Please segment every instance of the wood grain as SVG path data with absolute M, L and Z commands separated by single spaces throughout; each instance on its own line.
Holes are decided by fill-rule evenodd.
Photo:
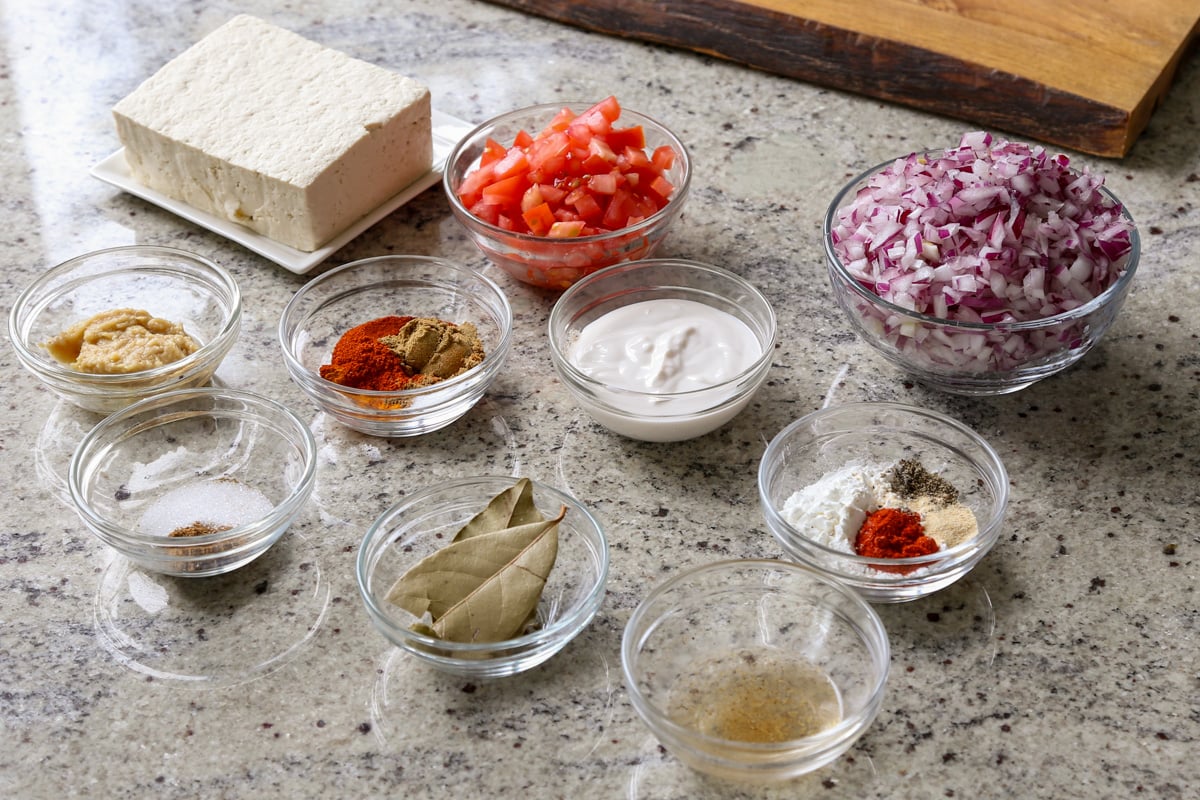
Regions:
M 495 3 L 595 31 L 686 48 L 789 77 L 891 101 L 1014 134 L 1102 156 L 1126 156 L 1168 88 L 1177 67 L 1200 28 L 1200 0 L 784 0 L 490 0 Z

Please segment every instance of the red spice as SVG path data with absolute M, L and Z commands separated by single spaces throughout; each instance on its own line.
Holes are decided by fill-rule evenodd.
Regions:
M 372 320 L 352 328 L 344 333 L 334 347 L 330 364 L 321 366 L 319 370 L 321 377 L 347 387 L 380 391 L 393 391 L 406 389 L 412 377 L 401 359 L 386 345 L 380 341 L 383 337 L 395 335 L 413 316 L 388 316 Z
M 869 514 L 857 534 L 854 545 L 855 554 L 872 558 L 907 558 L 931 554 L 939 549 L 937 542 L 925 534 L 919 514 L 894 508 L 883 508 Z M 913 565 L 899 566 L 892 567 L 875 567 L 879 570 L 907 574 L 919 567 Z

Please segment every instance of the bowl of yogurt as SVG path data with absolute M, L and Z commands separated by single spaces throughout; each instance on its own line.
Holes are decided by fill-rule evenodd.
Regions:
M 1008 500 L 1008 474 L 999 456 L 986 440 L 968 426 L 940 412 L 901 404 L 867 402 L 826 407 L 796 420 L 774 436 L 761 459 L 757 483 L 766 524 L 791 559 L 819 570 L 853 588 L 871 602 L 885 603 L 915 600 L 949 586 L 967 574 L 993 547 L 1001 531 Z
M 744 278 L 716 266 L 679 259 L 648 259 L 612 266 L 586 276 L 564 292 L 550 313 L 549 330 L 552 358 L 558 376 L 582 408 L 597 423 L 618 434 L 637 440 L 659 442 L 679 441 L 702 436 L 724 425 L 746 407 L 768 374 L 776 336 L 776 315 L 764 295 Z

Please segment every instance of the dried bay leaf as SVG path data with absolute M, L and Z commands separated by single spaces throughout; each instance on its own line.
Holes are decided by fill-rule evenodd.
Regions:
M 527 478 L 522 478 L 512 487 L 494 497 L 485 509 L 478 513 L 457 533 L 452 541 L 459 541 L 483 533 L 487 533 L 526 524 L 544 521 L 544 517 L 535 506 L 532 497 L 532 482 Z
M 432 624 L 416 623 L 414 629 L 452 642 L 491 642 L 507 640 L 520 632 L 536 608 L 547 577 L 557 557 L 557 529 L 567 510 L 564 506 L 557 517 L 547 521 L 532 502 L 532 484 L 524 478 L 513 487 L 494 497 L 487 507 L 468 522 L 449 545 L 429 555 L 405 573 L 388 592 L 387 599 L 418 617 L 429 614 Z

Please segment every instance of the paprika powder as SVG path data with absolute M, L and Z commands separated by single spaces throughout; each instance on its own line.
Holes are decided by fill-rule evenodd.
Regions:
M 914 512 L 891 508 L 882 508 L 868 514 L 859 530 L 854 543 L 854 550 L 857 555 L 872 558 L 908 558 L 931 554 L 939 549 L 938 542 L 925 534 L 920 515 Z M 893 567 L 875 566 L 879 570 L 907 574 L 917 569 L 918 565 L 898 565 Z
M 485 354 L 476 326 L 469 322 L 457 324 L 430 317 L 386 316 L 360 324 L 346 331 L 334 346 L 330 363 L 320 367 L 319 372 L 322 378 L 346 387 L 374 391 L 393 392 L 426 387 L 474 368 L 483 361 Z M 364 403 L 383 408 L 406 407 L 408 400 L 389 398 L 381 401 L 364 399 Z
M 379 391 L 395 391 L 407 388 L 412 376 L 405 367 L 403 361 L 381 340 L 385 337 L 396 335 L 405 324 L 413 318 L 409 316 L 387 316 L 368 321 L 346 331 L 335 345 L 330 364 L 320 366 L 319 373 L 322 378 L 352 388 Z

